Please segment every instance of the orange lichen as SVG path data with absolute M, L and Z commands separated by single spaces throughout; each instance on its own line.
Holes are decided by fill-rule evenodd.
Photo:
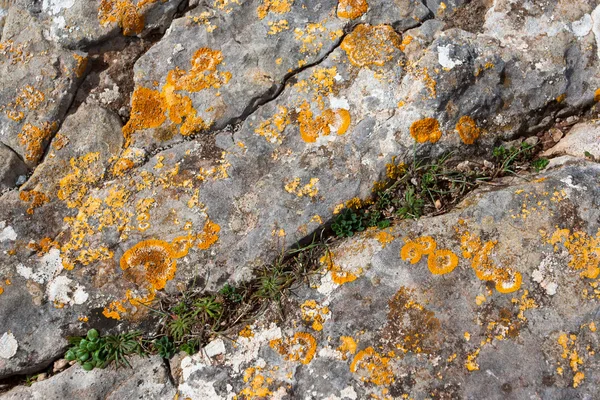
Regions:
M 368 8 L 367 0 L 339 0 L 337 11 L 337 16 L 340 18 L 355 19 L 360 17 L 367 12 Z
M 132 107 L 130 119 L 123 128 L 123 134 L 128 141 L 133 132 L 144 129 L 157 128 L 165 122 L 166 118 L 166 106 L 159 91 L 154 90 L 143 87 L 137 87 L 132 94 Z
M 594 94 L 594 101 L 596 102 L 600 102 L 600 89 L 597 89 Z
M 332 128 L 339 135 L 345 134 L 351 123 L 351 116 L 347 109 L 336 109 L 334 110 L 328 109 L 323 112 L 321 116 L 314 118 L 309 103 L 305 101 L 300 107 L 300 111 L 298 115 L 298 122 L 302 139 L 308 143 L 315 143 L 319 137 L 330 135 Z
M 19 194 L 20 200 L 31 203 L 30 206 L 27 210 L 27 214 L 33 215 L 35 209 L 43 205 L 44 204 L 49 202 L 49 199 L 47 195 L 41 192 L 31 190 L 27 191 L 21 191 Z
M 188 254 L 191 247 L 193 243 L 193 238 L 189 235 L 178 237 L 171 242 L 171 246 L 173 253 L 174 258 L 180 258 L 184 257 Z
M 410 128 L 410 133 L 413 138 L 419 143 L 424 143 L 428 141 L 432 143 L 435 143 L 441 138 L 442 134 L 439 123 L 436 118 L 427 118 L 416 121 L 412 124 Z
M 135 4 L 130 0 L 102 0 L 98 10 L 98 18 L 102 26 L 106 26 L 110 23 L 117 23 L 122 29 L 123 35 L 135 35 L 139 34 L 143 31 L 145 24 L 142 12 L 142 8 L 148 4 L 156 2 L 158 0 L 143 0 Z
M 247 325 L 239 332 L 239 336 L 243 337 L 248 338 L 254 337 L 254 334 L 250 326 L 248 325 Z
M 498 292 L 506 294 L 511 293 L 517 290 L 521 287 L 522 279 L 522 275 L 518 272 L 506 270 L 501 274 L 497 274 L 495 281 L 496 282 L 495 287 Z
M 574 374 L 573 379 L 573 387 L 579 386 L 584 379 L 585 376 L 583 372 L 579 370 L 584 362 L 577 349 L 576 346 L 577 335 L 573 334 L 568 335 L 562 332 L 557 341 L 563 350 L 561 357 L 567 361 L 569 366 Z M 563 368 L 559 367 L 557 369 L 560 375 L 562 375 Z
M 100 155 L 97 151 L 80 157 L 70 159 L 70 163 L 72 172 L 63 177 L 59 182 L 60 188 L 56 196 L 61 200 L 66 202 L 69 208 L 80 207 L 85 197 L 89 190 L 90 185 L 98 181 L 101 177 L 96 174 L 92 165 L 98 163 Z
M 400 253 L 400 256 L 403 261 L 408 261 L 412 264 L 418 263 L 421 259 L 422 255 L 421 246 L 414 242 L 410 241 L 403 246 Z
M 124 308 L 120 301 L 115 301 L 110 303 L 107 307 L 105 307 L 103 311 L 103 315 L 107 318 L 109 318 L 119 320 L 121 319 L 121 313 L 127 312 L 126 311 L 125 306 Z
M 389 385 L 393 383 L 395 379 L 394 375 L 389 364 L 390 358 L 382 356 L 375 351 L 373 347 L 369 347 L 357 353 L 350 366 L 350 371 L 354 373 L 358 373 L 363 381 L 372 383 L 376 385 Z
M 458 264 L 458 258 L 455 253 L 449 250 L 443 249 L 436 251 L 428 256 L 428 267 L 432 274 L 437 275 L 441 275 L 446 274 L 451 272 L 455 269 Z
M 390 25 L 375 25 L 375 26 L 360 24 L 342 41 L 341 47 L 346 53 L 350 62 L 354 65 L 358 67 L 382 66 L 393 59 L 400 50 L 401 42 L 401 38 Z
M 393 235 L 386 231 L 379 231 L 376 236 L 377 241 L 382 245 L 382 248 L 384 248 L 396 238 Z
M 321 257 L 320 262 L 326 265 L 328 270 L 331 275 L 331 278 L 334 283 L 338 285 L 343 285 L 354 281 L 358 278 L 357 275 L 349 271 L 345 271 L 338 265 L 333 262 L 333 254 L 330 252 L 326 252 L 328 253 Z
M 249 386 L 243 389 L 239 394 L 241 399 L 253 399 L 266 398 L 274 394 L 273 393 L 268 386 L 272 382 L 272 378 L 266 378 L 259 372 L 263 369 L 259 367 L 250 367 L 245 370 L 243 378 L 244 382 L 249 384 Z
M 218 88 L 223 84 L 228 82 L 231 77 L 229 72 L 218 74 L 216 72 L 219 65 L 224 59 L 221 51 L 203 47 L 197 50 L 192 57 L 191 62 L 191 67 L 189 71 L 182 70 L 178 68 L 170 71 L 167 76 L 167 83 L 173 86 L 174 90 L 184 90 L 190 92 L 197 92 L 207 89 L 211 87 Z
M 411 35 L 405 35 L 403 38 L 403 39 L 400 46 L 400 50 L 404 52 L 406 48 L 414 39 Z
M 74 53 L 73 56 L 77 63 L 75 69 L 75 73 L 77 78 L 81 78 L 84 74 L 87 68 L 88 61 L 88 57 L 86 56 L 82 56 L 78 54 Z
M 150 239 L 139 243 L 125 252 L 120 261 L 120 266 L 122 270 L 134 274 L 142 273 L 146 282 L 149 283 L 152 289 L 159 290 L 163 289 L 168 281 L 175 277 L 176 265 L 175 255 L 169 243 L 160 240 Z
M 25 160 L 32 162 L 37 162 L 42 157 L 46 143 L 50 138 L 57 125 L 54 123 L 44 122 L 40 127 L 27 123 L 23 126 L 21 131 L 18 135 L 19 143 L 25 148 Z
M 323 324 L 327 318 L 327 316 L 330 312 L 328 307 L 324 306 L 319 306 L 315 300 L 306 300 L 301 306 L 302 319 L 307 322 L 312 323 L 311 327 L 316 331 L 321 331 L 323 328 Z
M 301 178 L 295 178 L 287 183 L 283 188 L 289 193 L 295 194 L 299 197 L 307 196 L 312 198 L 316 196 L 319 190 L 316 186 L 319 181 L 319 178 L 311 178 L 309 182 L 303 186 L 300 186 L 301 182 Z
M 291 122 L 287 108 L 282 106 L 278 106 L 278 112 L 271 117 L 260 124 L 258 128 L 255 129 L 255 133 L 259 134 L 259 135 L 264 137 L 268 142 L 273 143 L 282 143 L 282 139 L 281 135 L 285 129 Z
M 348 355 L 352 355 L 356 354 L 357 348 L 357 343 L 354 339 L 354 338 L 347 336 L 341 336 L 340 338 L 341 344 L 337 349 L 341 354 L 342 352 L 342 359 L 345 360 L 348 358 Z
M 201 250 L 205 250 L 209 249 L 212 245 L 218 241 L 219 237 L 218 233 L 219 233 L 221 229 L 219 225 L 209 220 L 207 220 L 204 226 L 203 231 L 198 234 L 197 239 L 199 243 L 198 246 Z
M 435 240 L 430 236 L 425 236 L 417 238 L 413 241 L 420 247 L 421 254 L 427 254 L 427 255 L 431 254 L 436 250 L 437 244 Z
M 581 231 L 577 231 L 572 233 L 567 229 L 557 229 L 549 238 L 548 243 L 554 246 L 555 251 L 559 251 L 558 243 L 562 243 L 569 253 L 571 257 L 568 266 L 576 271 L 580 271 L 583 278 L 596 279 L 600 274 L 600 230 L 595 237 Z
M 257 8 L 257 13 L 258 17 L 262 20 L 266 17 L 268 13 L 283 14 L 287 13 L 291 10 L 294 0 L 263 0 L 262 4 Z
M 480 135 L 480 130 L 477 126 L 475 122 L 471 117 L 467 116 L 462 116 L 459 120 L 455 127 L 461 139 L 465 144 L 470 145 L 476 141 Z
M 483 244 L 480 238 L 466 231 L 461 233 L 461 247 L 464 257 L 468 259 L 472 259 L 471 265 L 478 279 L 485 281 L 494 281 L 496 284 L 496 289 L 501 293 L 510 293 L 519 289 L 522 282 L 522 277 L 520 273 L 509 268 L 500 268 L 496 266 L 491 257 L 494 248 L 498 243 L 495 241 L 488 241 Z
M 291 338 L 270 340 L 270 347 L 277 350 L 287 361 L 298 361 L 303 364 L 309 364 L 316 352 L 317 345 L 317 341 L 310 333 L 302 332 L 298 332 Z

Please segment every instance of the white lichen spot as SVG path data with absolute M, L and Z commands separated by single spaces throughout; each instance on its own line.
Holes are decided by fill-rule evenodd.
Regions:
M 357 394 L 352 386 L 350 386 L 344 389 L 340 392 L 340 396 L 344 399 L 356 400 L 358 398 Z
M 73 287 L 73 281 L 69 278 L 65 276 L 58 276 L 48 283 L 45 291 L 49 301 L 60 304 L 66 305 L 83 304 L 89 297 L 89 295 L 80 284 L 75 284 Z
M 7 241 L 15 241 L 17 237 L 17 235 L 12 226 L 6 226 L 6 225 L 5 221 L 0 221 L 0 243 Z
M 536 270 L 534 270 L 531 276 L 534 282 L 538 283 L 546 292 L 546 294 L 551 296 L 555 295 L 558 287 L 557 283 L 551 280 L 552 278 L 552 273 L 556 264 L 556 262 L 550 257 L 546 257 L 540 264 Z
M 455 66 L 463 64 L 463 61 L 458 59 L 452 59 L 450 54 L 452 47 L 450 44 L 445 46 L 438 46 L 438 61 L 440 65 L 444 68 L 449 69 L 453 69 Z
M 272 323 L 268 329 L 255 331 L 253 328 L 254 336 L 248 338 L 240 336 L 236 340 L 237 344 L 237 348 L 234 354 L 231 355 L 226 362 L 227 365 L 231 366 L 234 372 L 240 372 L 241 366 L 245 365 L 258 358 L 259 351 L 263 344 L 270 342 L 271 340 L 280 339 L 282 336 L 281 328 Z
M 592 25 L 593 23 L 592 18 L 589 14 L 585 14 L 581 19 L 572 23 L 571 28 L 575 36 L 579 38 L 584 37 L 589 34 L 592 29 Z
M 16 268 L 18 274 L 29 280 L 30 279 L 37 283 L 43 284 L 49 281 L 61 272 L 63 268 L 62 265 L 62 261 L 60 255 L 60 250 L 56 249 L 52 249 L 40 259 L 38 267 L 35 270 L 22 264 L 18 264 Z
M 596 40 L 597 48 L 597 55 L 600 60 L 600 6 L 599 6 L 591 13 L 592 23 L 592 30 L 594 34 Z
M 75 0 L 43 0 L 42 6 L 43 10 L 47 12 L 52 15 L 55 15 L 59 13 L 64 9 L 70 8 L 75 4 Z
M 18 343 L 14 336 L 11 332 L 5 332 L 0 339 L 0 358 L 6 359 L 10 359 L 16 354 L 18 347 Z
M 345 98 L 340 98 L 333 96 L 329 96 L 330 106 L 331 109 L 341 109 L 350 110 L 350 106 L 348 100 Z
M 585 186 L 577 185 L 573 183 L 573 177 L 569 175 L 565 178 L 561 179 L 561 182 L 565 183 L 568 187 L 574 189 L 578 191 L 587 191 L 587 187 Z

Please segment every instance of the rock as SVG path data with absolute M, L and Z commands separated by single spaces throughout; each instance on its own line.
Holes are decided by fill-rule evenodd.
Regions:
M 42 157 L 47 144 L 58 129 L 75 93 L 79 81 L 85 72 L 85 67 L 87 60 L 85 53 L 66 51 L 56 47 L 44 38 L 41 25 L 28 12 L 17 5 L 13 5 L 8 12 L 0 46 L 0 141 L 9 146 L 18 153 L 29 167 L 35 166 Z
M 9 148 L 0 142 L 0 160 L 3 160 L 0 166 L 0 193 L 8 189 L 15 188 L 20 176 L 28 175 L 28 168 L 20 158 Z
M 542 156 L 549 157 L 560 155 L 568 155 L 581 158 L 588 158 L 588 154 L 596 159 L 600 159 L 600 122 L 596 121 L 591 121 L 578 124 L 572 127 L 568 134 L 563 138 L 553 147 L 544 152 Z
M 4 400 L 23 400 L 28 399 L 61 400 L 66 398 L 99 399 L 171 399 L 176 396 L 176 390 L 169 379 L 167 370 L 161 358 L 157 356 L 145 358 L 135 356 L 130 360 L 132 368 L 124 367 L 117 369 L 112 368 L 100 369 L 95 369 L 89 372 L 84 371 L 78 364 L 41 382 L 33 383 L 30 387 L 20 386 L 0 396 Z
M 69 361 L 63 358 L 64 359 L 60 359 L 54 362 L 53 369 L 53 374 L 57 374 L 56 373 L 61 371 L 66 368 L 69 364 Z
M 600 192 L 596 181 L 600 170 L 598 164 L 581 162 L 546 173 L 531 182 L 520 180 L 505 188 L 478 192 L 468 197 L 458 209 L 446 215 L 403 222 L 385 230 L 370 230 L 331 247 L 322 259 L 323 270 L 310 284 L 295 290 L 285 305 L 286 322 L 273 322 L 276 310 L 241 331 L 233 342 L 216 339 L 207 346 L 215 350 L 182 359 L 179 387 L 181 397 L 220 399 L 258 395 L 285 398 L 304 393 L 314 398 L 365 398 L 390 396 L 394 398 L 482 398 L 491 399 L 540 397 L 545 399 L 594 398 L 600 371 L 600 359 L 595 351 L 587 351 L 598 343 L 597 295 L 594 290 L 600 259 L 580 256 L 587 246 L 597 246 L 600 211 L 594 205 Z
M 114 0 L 85 1 L 65 0 L 50 0 L 40 3 L 27 0 L 21 0 L 17 3 L 25 3 L 30 11 L 39 15 L 39 19 L 47 26 L 48 36 L 54 41 L 67 48 L 79 49 L 102 43 L 119 35 L 132 36 L 145 36 L 152 32 L 163 32 L 169 25 L 182 0 L 126 0 L 122 1 Z
M 240 118 L 244 118 L 257 106 L 275 96 L 280 90 L 286 78 L 323 58 L 337 46 L 343 37 L 345 28 L 354 24 L 353 18 L 377 23 L 384 21 L 401 29 L 415 26 L 429 14 L 425 7 L 417 0 L 385 1 L 369 1 L 369 8 L 362 7 L 354 2 L 347 3 L 352 11 L 341 18 L 337 0 L 303 1 L 288 1 L 253 0 L 240 5 L 233 2 L 212 6 L 199 6 L 183 18 L 174 21 L 167 34 L 136 63 L 135 70 L 136 87 L 132 99 L 132 118 L 123 130 L 134 146 L 152 149 L 162 144 L 172 143 L 172 139 L 201 132 L 218 130 Z

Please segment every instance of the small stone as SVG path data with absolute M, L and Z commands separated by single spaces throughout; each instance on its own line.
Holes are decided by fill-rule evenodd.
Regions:
M 60 359 L 54 362 L 53 370 L 53 374 L 54 373 L 61 371 L 69 365 L 69 361 L 65 359 Z
M 46 373 L 40 373 L 37 377 L 36 381 L 39 382 L 43 381 L 48 378 L 48 374 Z

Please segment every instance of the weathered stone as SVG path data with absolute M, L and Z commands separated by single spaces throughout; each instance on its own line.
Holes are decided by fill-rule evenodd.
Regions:
M 2 160 L 0 164 L 0 193 L 8 189 L 16 187 L 17 182 L 21 176 L 27 175 L 28 169 L 22 160 L 9 148 L 0 142 L 0 160 Z
M 543 155 L 547 157 L 559 155 L 570 155 L 576 157 L 583 158 L 592 157 L 600 161 L 600 122 L 596 121 L 582 123 L 574 126 L 568 134 L 555 146 L 546 151 Z
M 309 285 L 295 290 L 285 307 L 286 323 L 274 323 L 269 313 L 241 331 L 234 342 L 216 339 L 201 353 L 181 360 L 180 395 L 192 398 L 226 399 L 232 397 L 275 396 L 295 398 L 300 392 L 315 399 L 410 398 L 535 398 L 553 399 L 594 397 L 600 373 L 600 358 L 594 350 L 598 343 L 597 278 L 600 266 L 599 255 L 584 256 L 589 248 L 598 248 L 600 212 L 597 205 L 599 165 L 591 163 L 581 163 L 547 173 L 532 182 L 517 181 L 505 188 L 480 192 L 467 198 L 459 209 L 447 215 L 404 222 L 385 230 L 371 230 L 330 248 L 330 255 L 322 258 L 324 269 Z
M 0 46 L 0 141 L 8 145 L 17 152 L 30 167 L 36 165 L 43 155 L 47 144 L 59 127 L 77 88 L 78 81 L 84 74 L 87 61 L 86 54 L 61 50 L 44 38 L 41 25 L 25 10 L 15 5 L 9 9 Z
M 86 372 L 78 365 L 71 367 L 65 371 L 41 382 L 34 383 L 29 387 L 22 386 L 14 389 L 0 396 L 4 400 L 62 400 L 68 398 L 74 398 L 94 400 L 104 399 L 109 400 L 133 399 L 146 400 L 173 399 L 176 395 L 176 390 L 168 377 L 168 373 L 161 358 L 156 355 L 148 358 L 134 357 L 130 360 L 132 368 L 122 367 L 116 370 L 114 368 L 96 369 L 90 372 Z
M 132 36 L 145 36 L 152 32 L 163 32 L 169 25 L 182 0 L 103 0 L 87 1 L 65 0 L 45 0 L 41 2 L 36 2 L 29 0 L 17 0 L 17 4 L 21 4 L 37 15 L 40 20 L 47 26 L 47 35 L 54 41 L 65 47 L 75 49 L 83 48 L 102 43 L 119 35 Z

